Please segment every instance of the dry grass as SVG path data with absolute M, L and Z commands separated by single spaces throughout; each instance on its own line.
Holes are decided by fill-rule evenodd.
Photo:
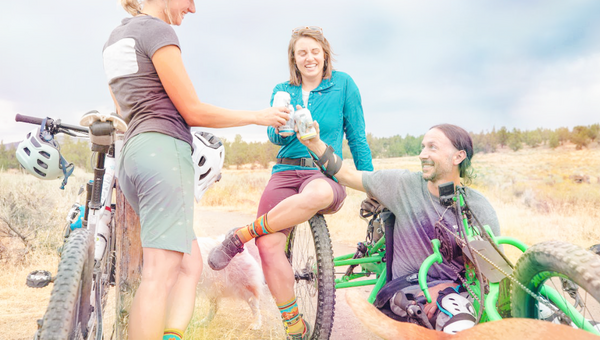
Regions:
M 36 320 L 42 317 L 48 302 L 52 286 L 39 289 L 30 289 L 25 286 L 26 275 L 35 269 L 47 269 L 55 272 L 59 261 L 57 249 L 62 243 L 65 224 L 66 211 L 76 199 L 76 193 L 81 183 L 85 182 L 85 173 L 77 172 L 69 180 L 69 184 L 64 192 L 59 189 L 59 181 L 41 181 L 31 176 L 12 171 L 10 172 L 0 172 L 0 322 L 1 339 L 31 339 L 36 328 Z M 8 224 L 26 238 L 21 239 L 8 229 Z
M 529 245 L 548 240 L 561 240 L 585 247 L 600 243 L 600 229 L 596 227 L 600 214 L 600 147 L 576 151 L 571 145 L 554 150 L 543 149 L 537 150 L 522 150 L 516 153 L 510 152 L 477 155 L 473 162 L 478 174 L 473 186 L 482 192 L 491 202 L 498 214 L 503 234 L 517 238 Z M 591 183 L 577 183 L 571 178 L 575 175 L 589 176 Z M 519 257 L 517 252 L 507 248 L 508 255 L 513 258 Z
M 498 214 L 503 234 L 515 237 L 530 245 L 542 241 L 556 239 L 567 241 L 586 247 L 600 242 L 600 228 L 596 227 L 600 216 L 600 148 L 595 144 L 589 149 L 577 151 L 568 145 L 555 150 L 541 149 L 529 149 L 516 152 L 502 150 L 492 154 L 477 154 L 473 160 L 477 176 L 472 186 L 482 192 L 491 202 Z M 50 288 L 33 290 L 25 288 L 24 282 L 27 273 L 35 269 L 47 269 L 55 271 L 58 261 L 55 248 L 62 242 L 63 222 L 66 212 L 75 199 L 75 193 L 86 177 L 83 173 L 72 177 L 65 193 L 58 190 L 58 181 L 45 182 L 17 173 L 0 172 L 0 214 L 7 214 L 26 205 L 37 207 L 19 219 L 31 242 L 28 249 L 18 238 L 8 237 L 6 226 L 0 221 L 0 321 L 1 339 L 30 339 L 35 329 L 35 320 L 41 317 L 47 304 Z M 238 302 L 224 300 L 220 312 L 209 327 L 201 328 L 197 324 L 208 308 L 206 300 L 201 296 L 197 301 L 196 314 L 186 333 L 190 339 L 233 339 L 244 338 L 281 339 L 283 335 L 278 314 L 270 300 L 262 302 L 265 328 L 259 331 L 246 330 L 244 326 L 250 323 L 250 314 L 245 305 L 238 314 Z M 203 198 L 201 205 L 241 211 L 254 214 L 261 194 L 270 176 L 270 170 L 225 170 L 221 181 L 212 187 Z M 342 211 L 327 218 L 333 240 L 352 246 L 364 239 L 367 224 L 358 217 L 359 206 L 366 195 L 350 189 Z M 420 170 L 417 156 L 373 161 L 376 169 L 399 168 Z M 574 183 L 570 176 L 579 174 L 588 175 L 591 183 Z M 506 249 L 510 258 L 515 259 L 519 254 L 512 249 Z M 22 197 L 38 197 L 34 201 L 25 203 Z M 239 319 L 239 325 L 231 321 Z

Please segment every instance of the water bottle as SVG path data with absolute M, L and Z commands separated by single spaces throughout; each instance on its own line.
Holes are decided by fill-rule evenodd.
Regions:
M 114 177 L 115 173 L 116 162 L 114 157 L 107 156 L 105 159 L 105 174 L 103 180 L 103 184 L 101 194 L 101 203 L 103 204 L 107 198 L 112 188 L 112 181 Z
M 95 253 L 94 258 L 97 262 L 101 260 L 105 250 L 107 242 L 108 235 L 110 231 L 109 226 L 111 218 L 111 208 L 107 205 L 104 210 L 101 214 L 96 225 L 95 248 Z
M 294 109 L 292 104 L 291 106 L 291 98 L 289 93 L 284 91 L 278 91 L 275 95 L 273 101 L 273 107 L 287 107 L 290 111 L 290 119 L 288 119 L 285 125 L 279 127 L 279 134 L 284 137 L 290 136 L 294 134 L 294 121 L 293 117 Z
M 314 126 L 311 114 L 309 110 L 305 108 L 296 111 L 294 115 L 295 123 L 298 128 L 299 137 L 303 140 L 310 139 L 316 136 L 316 130 Z

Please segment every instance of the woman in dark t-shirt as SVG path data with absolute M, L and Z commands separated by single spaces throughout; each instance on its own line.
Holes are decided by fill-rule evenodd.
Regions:
M 277 127 L 285 123 L 288 116 L 286 108 L 269 108 L 258 111 L 235 111 L 217 107 L 200 101 L 183 64 L 178 39 L 171 25 L 180 25 L 186 14 L 195 12 L 194 0 L 121 0 L 121 4 L 133 17 L 124 19 L 121 25 L 114 29 L 103 49 L 103 59 L 110 90 L 118 113 L 126 120 L 129 126 L 119 161 L 118 179 L 123 193 L 140 218 L 143 253 L 142 279 L 132 304 L 129 319 L 129 339 L 159 339 L 164 333 L 164 339 L 181 339 L 194 310 L 196 286 L 202 270 L 202 260 L 193 229 L 194 187 L 194 168 L 192 160 L 192 136 L 189 127 L 196 126 L 219 128 L 254 124 Z

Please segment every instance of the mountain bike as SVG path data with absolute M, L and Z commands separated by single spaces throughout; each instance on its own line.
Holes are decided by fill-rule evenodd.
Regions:
M 506 236 L 495 236 L 487 224 L 482 226 L 468 207 L 464 187 L 455 187 L 452 183 L 440 188 L 440 202 L 456 212 L 458 230 L 435 231 L 438 238 L 432 240 L 433 253 L 423 263 L 413 279 L 422 290 L 423 296 L 407 303 L 406 307 L 412 309 L 408 321 L 426 326 L 421 312 L 425 302 L 431 302 L 427 280 L 427 274 L 432 264 L 452 260 L 447 237 L 454 237 L 465 257 L 465 269 L 459 277 L 472 298 L 477 322 L 487 322 L 509 317 L 533 318 L 576 327 L 600 336 L 600 258 L 597 245 L 594 252 L 560 241 L 542 242 L 529 248 L 517 239 Z M 296 278 L 295 288 L 300 311 L 315 327 L 311 339 L 328 339 L 333 323 L 336 289 L 364 286 L 374 286 L 367 300 L 374 303 L 378 293 L 391 278 L 391 267 L 394 255 L 386 250 L 393 249 L 393 238 L 385 235 L 391 235 L 396 217 L 383 206 L 371 206 L 372 209 L 364 209 L 364 203 L 360 213 L 368 222 L 366 240 L 358 243 L 356 252 L 333 258 L 328 231 L 322 216 L 316 216 L 307 223 L 297 226 L 288 238 L 286 250 Z M 502 246 L 513 246 L 523 252 L 514 266 L 500 250 Z M 346 271 L 334 272 L 343 267 Z
M 34 117 L 17 114 L 16 121 L 38 125 L 49 139 L 60 133 L 75 137 L 90 138 L 91 149 L 95 155 L 94 177 L 85 186 L 85 200 L 83 204 L 76 202 L 68 212 L 63 245 L 60 249 L 60 260 L 55 277 L 49 271 L 40 270 L 30 273 L 27 278 L 27 286 L 36 288 L 44 287 L 53 282 L 49 304 L 43 318 L 38 321 L 38 328 L 33 339 L 110 339 L 114 333 L 114 328 L 108 331 L 105 326 L 107 320 L 116 318 L 116 311 L 105 311 L 109 292 L 115 284 L 116 249 L 115 224 L 114 218 L 116 205 L 113 201 L 113 191 L 115 187 L 115 142 L 117 138 L 117 131 L 123 132 L 126 128 L 123 121 L 111 115 L 104 115 L 92 110 L 83 116 L 81 124 L 89 127 L 65 124 L 58 120 Z

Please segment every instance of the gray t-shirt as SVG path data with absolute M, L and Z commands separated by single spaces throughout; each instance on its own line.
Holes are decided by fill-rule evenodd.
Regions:
M 179 42 L 175 32 L 172 27 L 159 19 L 145 15 L 141 15 L 124 19 L 121 25 L 114 29 L 103 49 L 104 68 L 110 86 L 121 109 L 121 113 L 128 125 L 128 129 L 125 135 L 125 141 L 138 134 L 145 132 L 159 132 L 184 141 L 192 145 L 192 139 L 190 128 L 172 103 L 161 82 L 152 61 L 153 54 L 162 47 L 169 45 L 179 46 Z
M 418 273 L 421 264 L 432 252 L 431 240 L 436 238 L 434 226 L 443 214 L 443 223 L 450 229 L 456 231 L 457 219 L 453 209 L 446 210 L 439 202 L 438 198 L 430 195 L 421 172 L 411 172 L 407 170 L 381 170 L 374 172 L 364 172 L 362 178 L 363 184 L 368 194 L 374 197 L 396 216 L 393 236 L 394 246 L 394 256 L 392 274 L 393 278 Z M 485 197 L 475 190 L 466 188 L 466 200 L 470 208 L 482 225 L 489 225 L 496 236 L 500 235 L 499 223 L 495 211 Z M 435 263 L 429 270 L 428 280 L 457 280 L 456 271 L 445 261 L 441 264 Z M 451 264 L 460 270 L 464 267 L 462 257 L 455 257 Z M 456 244 L 454 238 L 448 236 L 456 249 Z

